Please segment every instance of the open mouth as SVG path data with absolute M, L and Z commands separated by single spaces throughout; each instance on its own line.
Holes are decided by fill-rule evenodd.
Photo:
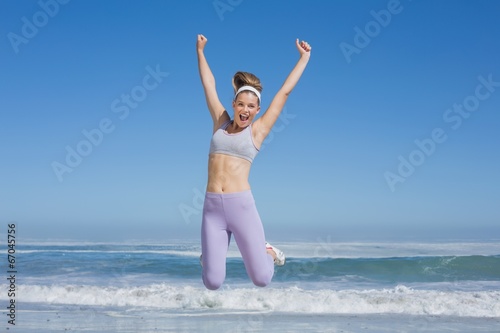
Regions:
M 249 116 L 247 116 L 240 114 L 240 116 L 239 116 L 241 121 L 247 121 L 249 118 Z

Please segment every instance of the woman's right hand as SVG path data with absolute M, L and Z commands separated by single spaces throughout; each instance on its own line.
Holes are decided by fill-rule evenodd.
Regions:
M 207 42 L 208 41 L 206 37 L 201 34 L 200 33 L 197 37 L 197 50 L 202 52 Z

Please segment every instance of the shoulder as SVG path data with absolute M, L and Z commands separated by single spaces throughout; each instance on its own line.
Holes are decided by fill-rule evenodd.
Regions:
M 219 118 L 215 121 L 214 122 L 213 126 L 213 130 L 214 134 L 219 128 L 221 128 L 228 125 L 231 120 L 227 111 L 224 111 Z
M 264 125 L 260 118 L 256 120 L 250 125 L 251 127 L 251 134 L 255 144 L 258 149 L 260 149 L 260 147 L 265 139 L 267 135 L 266 133 L 268 132 L 264 127 Z

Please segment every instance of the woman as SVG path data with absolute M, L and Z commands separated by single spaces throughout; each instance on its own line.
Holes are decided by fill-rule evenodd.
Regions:
M 226 270 L 226 257 L 231 235 L 234 235 L 238 247 L 241 253 L 247 273 L 255 285 L 264 287 L 269 284 L 274 273 L 274 264 L 283 265 L 286 259 L 281 251 L 265 242 L 264 230 L 252 194 L 248 179 L 253 160 L 279 116 L 289 95 L 299 80 L 310 58 L 311 47 L 308 43 L 295 40 L 300 57 L 296 65 L 272 101 L 269 107 L 260 118 L 254 121 L 255 116 L 260 112 L 262 86 L 259 79 L 251 73 L 237 72 L 233 78 L 233 86 L 235 94 L 232 104 L 234 115 L 233 120 L 218 98 L 215 80 L 204 54 L 204 49 L 208 39 L 198 34 L 197 43 L 198 67 L 207 103 L 213 122 L 213 135 L 210 147 L 208 170 L 208 181 L 203 209 L 201 241 L 202 245 L 201 263 L 203 271 L 202 276 L 204 284 L 208 289 L 215 290 L 221 286 L 225 278 Z

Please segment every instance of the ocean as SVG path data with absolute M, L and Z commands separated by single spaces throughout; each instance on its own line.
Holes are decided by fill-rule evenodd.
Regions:
M 285 252 L 287 259 L 286 266 L 276 268 L 272 283 L 266 288 L 254 287 L 247 276 L 239 253 L 233 241 L 228 252 L 226 281 L 221 289 L 213 291 L 206 290 L 201 281 L 200 244 L 196 241 L 174 241 L 163 243 L 131 242 L 126 243 L 36 242 L 18 244 L 16 248 L 15 296 L 9 294 L 10 283 L 6 257 L 2 269 L 5 276 L 0 283 L 3 326 L 11 332 L 281 332 L 500 332 L 500 242 L 335 242 L 328 238 L 309 242 L 271 243 Z M 9 305 L 13 298 L 15 302 L 15 325 L 9 322 Z

